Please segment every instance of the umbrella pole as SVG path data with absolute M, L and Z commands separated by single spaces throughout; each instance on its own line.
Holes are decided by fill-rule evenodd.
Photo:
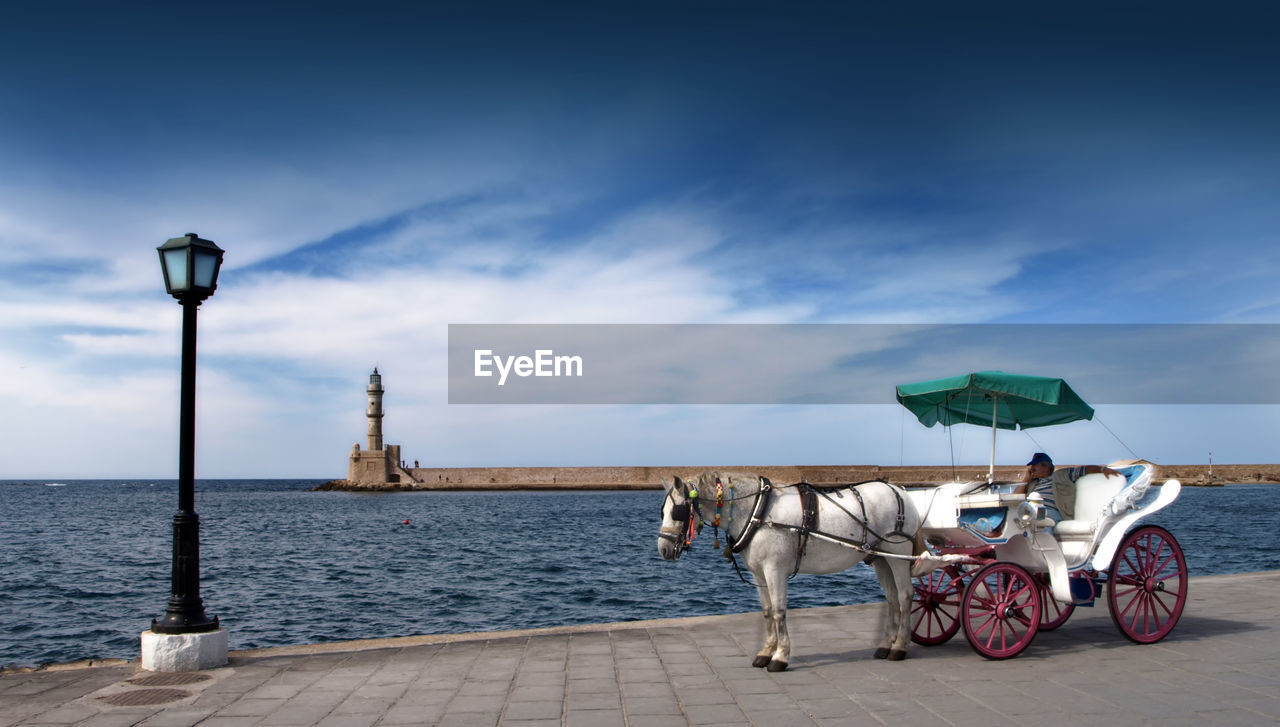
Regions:
M 993 396 L 992 436 L 991 455 L 987 482 L 990 484 L 994 482 L 994 464 L 996 448 L 997 421 L 998 413 L 998 396 Z

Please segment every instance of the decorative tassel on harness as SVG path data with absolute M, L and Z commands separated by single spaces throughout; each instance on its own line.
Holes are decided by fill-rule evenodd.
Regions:
M 690 488 L 688 492 L 689 506 L 693 512 L 699 514 L 697 518 L 690 516 L 687 520 L 687 531 L 685 535 L 685 544 L 686 548 L 691 545 L 697 534 L 700 528 L 695 524 L 695 520 L 701 522 L 701 514 L 697 499 L 699 494 L 696 488 Z
M 717 551 L 721 548 L 718 531 L 721 524 L 721 512 L 723 505 L 723 497 L 724 493 L 722 483 L 718 476 L 715 481 L 716 497 L 716 509 L 713 520 L 714 546 Z

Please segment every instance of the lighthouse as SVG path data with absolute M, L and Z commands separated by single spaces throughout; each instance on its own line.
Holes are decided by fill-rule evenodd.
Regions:
M 353 445 L 349 458 L 347 483 L 357 486 L 378 486 L 413 481 L 414 477 L 401 466 L 401 445 L 383 443 L 382 420 L 384 416 L 382 376 L 375 366 L 366 389 L 368 403 L 366 412 L 367 426 L 367 449 L 362 452 L 358 442 Z
M 375 367 L 370 377 L 367 389 L 368 401 L 367 417 L 368 421 L 368 444 L 367 449 L 371 451 L 383 451 L 382 421 L 383 415 L 383 406 L 382 402 L 384 391 L 381 381 L 381 376 Z

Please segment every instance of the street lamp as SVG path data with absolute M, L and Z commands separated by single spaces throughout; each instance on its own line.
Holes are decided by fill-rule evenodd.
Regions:
M 199 304 L 214 293 L 224 251 L 212 242 L 189 232 L 183 237 L 171 239 L 158 248 L 166 289 L 183 307 L 180 411 L 179 508 L 173 519 L 172 589 L 165 613 L 158 619 L 153 619 L 150 631 L 143 633 L 143 667 L 159 671 L 184 671 L 220 665 L 226 662 L 226 634 L 219 629 L 218 618 L 205 615 L 199 584 L 199 521 L 194 506 L 194 449 L 195 431 L 196 315 Z M 198 637 L 216 632 L 218 638 L 204 639 Z
M 196 233 L 188 233 L 182 237 L 170 239 L 158 248 L 167 292 L 180 301 L 186 307 L 189 303 L 193 307 L 214 294 L 224 251 L 211 241 L 200 238 Z M 186 323 L 184 319 L 184 335 Z

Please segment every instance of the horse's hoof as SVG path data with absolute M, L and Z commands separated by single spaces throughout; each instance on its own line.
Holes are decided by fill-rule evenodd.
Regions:
M 893 661 L 900 661 L 906 658 L 906 650 L 893 650 L 888 652 L 887 659 Z
M 889 648 L 884 647 L 880 647 L 875 650 L 874 654 L 874 658 L 879 659 L 888 659 L 891 653 Z
M 764 656 L 756 656 L 751 665 L 756 668 L 763 668 L 770 665 L 771 659 L 768 655 Z
M 767 672 L 778 672 L 785 671 L 788 667 L 788 662 L 776 660 L 770 660 L 767 665 Z

